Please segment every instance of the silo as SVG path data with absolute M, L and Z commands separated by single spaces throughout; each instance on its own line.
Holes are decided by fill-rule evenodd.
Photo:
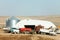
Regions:
M 16 26 L 15 26 L 20 20 L 17 18 L 13 16 L 9 18 L 6 20 L 6 28 L 16 28 Z

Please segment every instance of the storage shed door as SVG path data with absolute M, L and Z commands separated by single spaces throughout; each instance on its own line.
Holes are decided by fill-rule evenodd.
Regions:
M 35 25 L 25 25 L 24 24 L 25 28 L 29 28 L 34 29 L 35 27 Z

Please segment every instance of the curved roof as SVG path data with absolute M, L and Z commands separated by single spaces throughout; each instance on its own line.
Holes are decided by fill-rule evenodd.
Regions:
M 26 20 L 22 20 L 15 25 L 19 27 L 24 27 L 24 25 L 35 25 L 36 26 L 41 25 L 45 27 L 46 28 L 48 28 L 52 26 L 52 27 L 56 27 L 53 23 L 49 21 L 39 20 L 34 20 L 30 19 L 32 20 L 28 20 L 24 19 Z

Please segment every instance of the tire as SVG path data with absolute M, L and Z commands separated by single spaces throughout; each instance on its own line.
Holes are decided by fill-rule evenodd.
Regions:
M 31 32 L 25 31 L 24 30 L 24 34 L 29 34 Z

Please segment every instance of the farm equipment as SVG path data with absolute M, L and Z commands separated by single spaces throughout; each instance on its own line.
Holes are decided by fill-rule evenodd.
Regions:
M 18 28 L 20 29 L 16 28 L 4 28 L 5 32 L 7 31 L 7 33 L 17 34 L 22 33 L 27 34 L 31 34 L 35 32 L 34 27 L 35 29 L 35 25 L 25 25 L 25 28 Z
M 13 34 L 17 34 L 21 33 L 26 34 L 37 34 L 35 33 L 40 34 L 47 34 L 56 35 L 55 31 L 54 33 L 53 30 L 52 31 L 51 27 L 47 29 L 44 28 L 44 26 L 38 25 L 39 26 L 31 25 L 25 25 L 25 28 L 18 28 L 20 29 L 15 28 L 11 28 L 7 31 L 11 30 L 9 31 Z M 7 29 L 6 28 L 6 30 L 7 30 Z
M 40 29 L 40 33 L 42 34 L 46 34 L 55 35 L 57 34 L 51 30 L 44 29 Z
M 31 28 L 21 28 L 17 29 L 15 28 L 11 28 L 10 30 L 12 34 L 17 34 L 21 33 L 25 34 L 29 34 L 33 33 Z
M 20 28 L 19 31 L 21 33 L 27 34 L 31 33 L 32 29 L 30 28 Z
M 35 25 L 25 25 L 24 24 L 25 28 L 19 28 L 20 33 L 29 34 L 35 33 L 34 32 Z
M 15 28 L 11 28 L 10 31 L 12 34 L 19 34 L 19 30 Z
M 10 29 L 11 33 L 15 34 L 15 33 L 19 34 L 18 33 L 30 34 L 33 34 L 35 32 L 34 28 L 35 30 L 35 25 L 25 25 L 24 24 L 25 28 L 21 28 L 17 29 L 18 28 L 12 28 Z

